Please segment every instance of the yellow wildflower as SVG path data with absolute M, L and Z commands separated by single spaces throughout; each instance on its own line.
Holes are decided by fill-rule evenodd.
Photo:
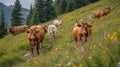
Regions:
M 73 67 L 77 67 L 75 64 Z
M 105 48 L 107 52 L 109 49 L 109 48 Z
M 7 58 L 7 56 L 5 55 L 2 56 L 5 58 Z
M 84 55 L 81 55 L 81 59 L 84 58 Z
M 116 36 L 115 35 L 114 40 L 118 40 L 118 37 Z
M 38 61 L 34 60 L 32 61 L 36 64 L 38 64 Z
M 90 50 L 92 50 L 92 46 L 90 46 Z
M 108 33 L 107 37 L 110 38 L 110 34 Z
M 51 52 L 51 56 L 52 55 L 55 53 Z
M 54 49 L 57 51 L 58 49 L 59 48 Z
M 89 56 L 88 59 L 91 60 L 92 58 L 93 57 Z
M 103 50 L 103 54 L 107 53 L 105 52 L 107 51 Z
M 117 30 L 120 31 L 120 28 Z
M 93 45 L 93 48 L 96 48 L 96 45 Z
M 81 67 L 82 67 L 82 63 L 78 66 Z

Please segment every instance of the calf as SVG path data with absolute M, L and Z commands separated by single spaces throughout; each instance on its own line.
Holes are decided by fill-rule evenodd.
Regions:
M 18 34 L 26 31 L 28 27 L 27 25 L 22 25 L 20 26 L 15 26 L 7 27 L 7 32 L 9 32 L 14 35 L 14 36 Z
M 53 23 L 57 28 L 59 26 L 63 24 L 61 23 L 64 21 L 60 20 L 54 20 Z
M 97 10 L 93 11 L 93 17 L 94 19 L 99 18 L 110 13 L 111 12 L 111 8 L 110 7 L 106 7 L 106 8 L 101 10 Z
M 55 37 L 56 37 L 57 27 L 54 25 L 49 25 L 48 28 L 47 32 L 48 30 L 49 39 L 50 37 L 50 42 L 54 41 Z
M 82 41 L 87 42 L 87 39 L 88 37 L 91 33 L 91 29 L 89 29 L 93 26 L 86 23 L 81 23 L 83 24 L 77 23 L 74 25 L 73 31 L 73 35 L 76 43 L 79 43 L 77 42 L 84 40 Z
M 40 25 L 33 25 L 35 26 L 31 26 L 30 30 L 28 30 L 26 31 L 27 35 L 29 41 L 32 54 L 33 57 L 34 53 L 33 50 L 35 46 L 36 48 L 38 56 L 39 55 L 39 51 L 40 47 L 41 46 L 41 49 L 43 47 L 42 42 L 43 44 L 44 36 L 46 32 L 44 29 L 46 28 Z M 40 46 L 39 47 L 39 42 L 41 45 Z

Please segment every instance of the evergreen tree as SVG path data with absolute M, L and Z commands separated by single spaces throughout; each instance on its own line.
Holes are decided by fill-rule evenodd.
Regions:
M 5 25 L 5 18 L 3 12 L 4 11 L 1 11 L 1 15 L 0 28 L 0 38 L 4 36 L 6 34 Z
M 60 0 L 60 4 L 58 6 L 59 10 L 58 14 L 60 15 L 64 13 L 65 13 L 66 8 L 67 4 L 66 0 Z
M 42 23 L 46 21 L 46 19 L 44 13 L 44 7 L 45 1 L 43 0 L 36 0 L 35 7 L 35 13 L 33 14 L 36 14 L 36 22 L 38 23 Z
M 53 6 L 53 0 L 47 0 L 45 1 L 44 12 L 46 20 L 46 21 L 51 20 L 51 19 L 56 17 L 56 13 Z
M 55 0 L 54 2 L 54 6 L 56 13 L 56 15 L 59 15 L 60 9 L 59 8 L 60 0 Z
M 26 20 L 27 25 L 29 25 L 30 27 L 31 23 L 30 20 L 31 20 L 33 12 L 33 9 L 31 4 L 30 9 L 30 11 L 28 17 L 27 18 L 27 22 Z
M 66 0 L 67 4 L 66 2 L 67 5 L 66 6 L 65 12 L 69 12 L 75 9 L 73 9 L 74 6 L 73 1 L 69 0 Z
M 21 5 L 19 0 L 16 0 L 16 1 L 13 8 L 12 13 L 12 17 L 11 21 L 12 21 L 11 25 L 14 26 L 22 25 L 22 19 L 23 21 L 21 10 Z
M 37 14 L 38 16 L 36 8 L 33 8 L 33 11 L 32 16 L 30 20 L 30 26 L 35 24 L 39 24 L 39 21 L 37 20 L 38 18 Z

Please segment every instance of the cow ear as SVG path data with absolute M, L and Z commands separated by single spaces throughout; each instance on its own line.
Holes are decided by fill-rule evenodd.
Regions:
M 26 33 L 30 33 L 30 30 L 26 30 Z

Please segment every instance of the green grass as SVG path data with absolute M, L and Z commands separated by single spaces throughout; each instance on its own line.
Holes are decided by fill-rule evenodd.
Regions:
M 16 67 L 117 67 L 118 63 L 119 61 L 120 63 L 120 48 L 119 50 L 120 44 L 120 4 L 118 7 L 117 5 L 119 4 L 120 0 L 102 0 L 97 2 L 81 8 L 69 13 L 58 16 L 63 20 L 63 24 L 62 26 L 58 28 L 57 36 L 54 44 L 49 44 L 49 41 L 48 34 L 45 35 L 44 46 L 46 49 L 38 56 L 32 57 L 34 58 L 24 58 L 24 54 L 31 51 L 30 50 L 29 45 L 26 34 L 24 33 L 20 34 L 16 36 L 8 35 L 4 37 L 4 38 L 0 40 L 0 67 L 10 67 L 13 65 Z M 82 20 L 88 22 L 92 22 L 93 27 L 92 28 L 92 34 L 88 42 L 89 43 L 82 43 L 81 41 L 81 44 L 77 46 L 76 45 L 74 42 L 74 40 L 72 34 L 73 25 L 74 25 L 76 20 Z M 102 9 L 107 6 L 111 6 L 113 10 L 112 9 L 111 13 L 106 16 L 100 18 L 95 20 L 90 19 L 89 16 L 93 13 L 91 12 L 97 9 Z M 44 25 L 48 25 L 52 23 L 50 20 L 49 22 Z M 106 36 L 104 36 L 104 34 L 106 31 L 108 35 Z M 115 33 L 116 31 L 116 35 Z M 117 36 L 117 40 L 116 38 Z

